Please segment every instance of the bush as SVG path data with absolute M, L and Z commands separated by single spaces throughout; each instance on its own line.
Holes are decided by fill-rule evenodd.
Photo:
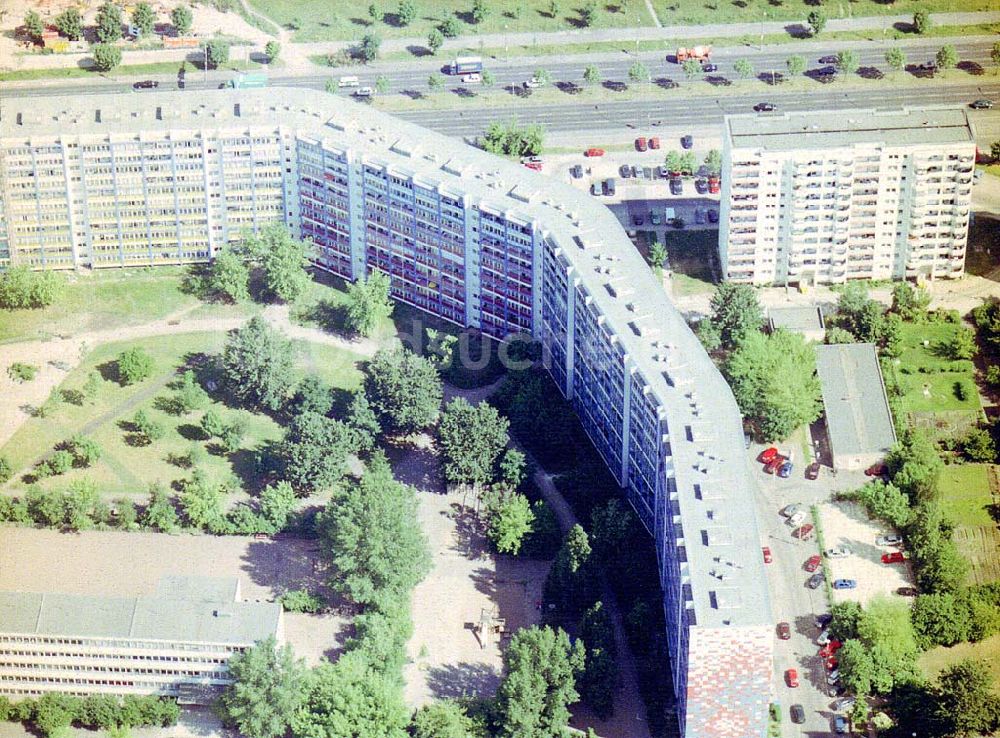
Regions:
M 965 401 L 969 397 L 970 391 L 968 383 L 962 379 L 954 383 L 953 387 L 953 391 L 956 398 L 961 401 Z
M 117 360 L 117 369 L 119 381 L 122 385 L 130 385 L 144 380 L 151 376 L 155 366 L 153 358 L 140 347 L 133 347 L 120 354 Z
M 8 459 L 4 457 L 0 456 L 0 484 L 7 482 L 13 476 L 13 469 Z
M 69 451 L 63 450 L 58 450 L 52 454 L 48 461 L 49 467 L 54 475 L 60 475 L 72 470 L 74 460 L 73 456 Z
M 294 612 L 317 613 L 324 609 L 325 603 L 321 598 L 308 592 L 307 590 L 292 590 L 281 595 L 278 599 L 284 610 L 290 612 Z
M 15 266 L 0 274 L 0 309 L 36 309 L 51 305 L 59 296 L 63 283 L 63 278 L 60 274 L 50 271 L 31 271 L 27 266 Z
M 8 370 L 8 374 L 11 379 L 15 381 L 22 382 L 32 381 L 36 376 L 39 370 L 38 366 L 16 362 L 9 366 Z

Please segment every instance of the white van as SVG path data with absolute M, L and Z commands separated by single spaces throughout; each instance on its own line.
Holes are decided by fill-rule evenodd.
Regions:
M 339 88 L 352 87 L 359 87 L 359 78 L 356 76 L 344 76 L 339 78 L 338 85 Z

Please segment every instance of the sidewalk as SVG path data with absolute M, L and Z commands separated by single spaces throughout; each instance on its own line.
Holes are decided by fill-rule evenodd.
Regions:
M 442 52 L 466 50 L 471 42 L 486 48 L 531 45 L 565 45 L 600 42 L 631 42 L 713 37 L 737 38 L 750 35 L 787 33 L 805 28 L 805 20 L 756 23 L 602 29 L 569 30 L 556 32 L 467 35 L 445 40 Z M 305 71 L 309 68 L 307 56 L 335 53 L 353 45 L 353 41 L 340 41 L 305 43 L 288 43 L 287 32 L 282 32 L 282 42 L 285 71 Z M 25 55 L 3 65 L 17 70 L 62 68 L 70 66 L 88 67 L 93 64 L 89 53 L 48 55 Z M 200 59 L 201 50 L 181 49 L 124 51 L 122 65 L 132 65 Z M 828 21 L 825 31 L 856 31 L 887 28 L 897 23 L 912 23 L 912 15 L 832 19 Z M 932 13 L 932 23 L 937 26 L 965 26 L 989 23 L 1000 23 L 1000 11 Z M 413 47 L 425 48 L 426 38 L 387 38 L 380 47 L 383 53 L 403 52 Z M 263 33 L 255 41 L 256 45 L 234 47 L 233 54 L 237 59 L 263 50 Z M 392 62 L 396 67 L 410 62 Z M 442 51 L 433 62 L 439 64 Z

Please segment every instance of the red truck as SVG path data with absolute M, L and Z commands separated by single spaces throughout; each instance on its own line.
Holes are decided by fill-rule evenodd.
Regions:
M 676 57 L 677 63 L 682 63 L 687 60 L 692 59 L 702 62 L 710 61 L 712 50 L 712 45 L 700 45 L 691 47 L 679 47 L 676 52 Z

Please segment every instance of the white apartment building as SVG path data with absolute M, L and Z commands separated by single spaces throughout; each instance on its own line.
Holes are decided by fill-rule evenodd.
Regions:
M 110 597 L 54 593 L 0 592 L 0 694 L 18 698 L 55 691 L 78 695 L 99 694 L 155 694 L 178 697 L 181 702 L 206 702 L 231 681 L 227 671 L 229 658 L 271 635 L 283 640 L 282 612 L 279 604 L 241 601 L 239 580 L 198 577 L 162 577 L 154 594 L 131 597 Z
M 932 279 L 963 275 L 976 145 L 964 109 L 881 111 L 861 110 L 730 116 L 725 120 L 719 249 L 723 273 L 729 281 L 777 285 L 842 283 L 849 279 Z

